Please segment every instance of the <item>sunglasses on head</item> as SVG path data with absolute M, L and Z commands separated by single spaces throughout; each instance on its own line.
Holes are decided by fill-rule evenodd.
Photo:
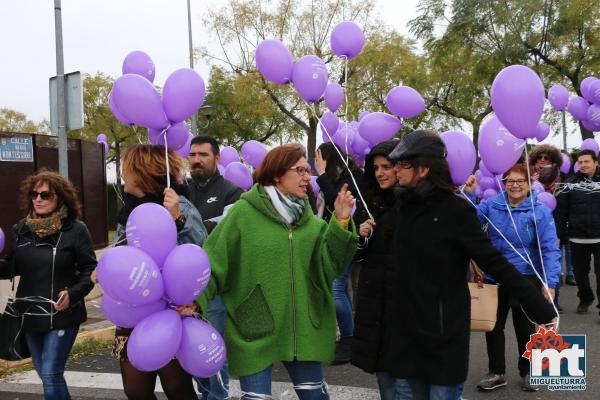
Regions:
M 54 193 L 49 191 L 46 191 L 38 192 L 34 190 L 33 190 L 29 192 L 29 193 L 31 200 L 35 200 L 40 196 L 42 200 L 50 200 L 54 195 Z

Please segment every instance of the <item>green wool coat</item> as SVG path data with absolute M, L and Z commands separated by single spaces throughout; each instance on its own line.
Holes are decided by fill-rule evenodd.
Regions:
M 207 289 L 196 301 L 202 310 L 206 310 L 210 300 L 219 293 L 227 311 L 225 334 L 230 375 L 235 376 L 247 376 L 263 370 L 276 361 L 313 361 L 330 362 L 333 358 L 336 330 L 335 306 L 332 294 L 332 280 L 344 272 L 356 251 L 357 237 L 354 225 L 349 230 L 341 228 L 333 217 L 329 223 L 315 217 L 306 198 L 306 211 L 299 221 L 289 229 L 272 205 L 269 197 L 261 185 L 256 185 L 243 195 L 209 236 L 203 246 L 211 261 L 212 276 Z

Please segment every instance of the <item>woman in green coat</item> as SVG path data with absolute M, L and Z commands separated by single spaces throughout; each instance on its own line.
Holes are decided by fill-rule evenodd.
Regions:
M 205 311 L 209 300 L 220 293 L 227 312 L 225 335 L 230 373 L 234 376 L 239 376 L 243 399 L 270 398 L 273 363 L 280 361 L 286 366 L 299 399 L 328 399 L 321 363 L 332 361 L 335 342 L 335 309 L 332 293 L 332 282 L 335 277 L 341 275 L 352 259 L 356 249 L 357 236 L 350 217 L 354 198 L 345 185 L 338 194 L 335 204 L 335 213 L 328 223 L 314 216 L 306 195 L 310 177 L 304 148 L 296 143 L 275 148 L 267 154 L 255 176 L 257 184 L 241 197 L 207 239 L 204 246 L 212 265 L 212 278 L 207 289 L 196 303 Z

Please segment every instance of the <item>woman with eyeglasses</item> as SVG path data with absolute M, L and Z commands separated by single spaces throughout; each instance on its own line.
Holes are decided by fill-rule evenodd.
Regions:
M 97 263 L 90 235 L 84 223 L 80 221 L 81 209 L 73 183 L 58 174 L 45 169 L 25 179 L 21 186 L 21 209 L 26 216 L 12 227 L 12 247 L 7 257 L 0 259 L 0 279 L 10 279 L 20 276 L 17 292 L 16 311 L 24 317 L 22 327 L 34 367 L 43 384 L 44 398 L 48 400 L 71 399 L 64 377 L 65 365 L 81 324 L 87 319 L 84 298 L 95 286 L 89 278 Z
M 529 280 L 552 303 L 555 288 L 559 281 L 561 266 L 561 253 L 558 247 L 558 239 L 552 213 L 548 207 L 537 201 L 535 191 L 531 190 L 528 180 L 527 166 L 516 164 L 502 175 L 506 191 L 493 198 L 487 200 L 478 205 L 479 218 L 486 228 L 488 235 L 495 246 L 519 272 Z M 512 311 L 512 318 L 518 345 L 518 368 L 521 379 L 521 389 L 528 392 L 537 391 L 536 387 L 529 385 L 529 361 L 522 357 L 531 334 L 535 333 L 535 325 L 523 310 L 517 300 L 513 297 L 500 285 L 498 291 L 498 306 L 497 321 L 494 330 L 486 334 L 487 351 L 489 360 L 489 372 L 478 384 L 478 390 L 490 391 L 507 384 L 505 376 L 505 340 L 504 329 L 509 311 Z M 533 269 L 543 278 L 548 279 L 549 293 L 544 290 Z M 495 283 L 492 277 L 486 275 L 486 283 Z M 474 190 L 474 185 L 469 185 L 468 190 Z
M 273 364 L 282 361 L 293 382 L 295 391 L 300 399 L 328 399 L 321 363 L 332 361 L 336 334 L 335 321 L 335 307 L 332 294 L 332 280 L 344 271 L 355 253 L 357 240 L 351 217 L 353 198 L 346 185 L 341 188 L 334 203 L 333 215 L 328 222 L 314 216 L 307 197 L 310 177 L 304 148 L 298 144 L 289 144 L 274 148 L 267 154 L 255 175 L 256 184 L 235 203 L 224 218 L 206 240 L 204 247 L 211 261 L 212 277 L 206 290 L 196 303 L 205 311 L 209 301 L 219 293 L 227 310 L 225 333 L 230 375 L 239 377 L 242 394 L 240 399 L 270 398 Z

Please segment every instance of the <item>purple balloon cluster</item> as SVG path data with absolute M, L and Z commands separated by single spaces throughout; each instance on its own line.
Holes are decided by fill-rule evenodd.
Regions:
M 171 306 L 191 304 L 205 289 L 211 277 L 210 261 L 203 249 L 193 244 L 177 245 L 177 231 L 172 217 L 164 207 L 154 203 L 145 203 L 135 208 L 129 216 L 126 227 L 127 245 L 110 248 L 100 259 L 97 269 L 97 275 L 104 291 L 102 307 L 107 318 L 121 327 L 134 328 L 128 342 L 127 355 L 134 366 L 141 371 L 155 371 L 167 364 L 176 356 L 184 369 L 195 376 L 208 377 L 217 372 L 223 365 L 226 355 L 223 340 L 215 329 L 203 322 L 190 318 L 183 319 Z M 199 351 L 201 343 L 206 351 Z
M 194 115 L 203 104 L 205 93 L 205 85 L 201 76 L 191 68 L 183 68 L 175 71 L 166 79 L 161 96 L 152 84 L 155 74 L 154 63 L 146 53 L 139 51 L 134 51 L 127 55 L 123 63 L 122 71 L 123 75 L 116 80 L 109 95 L 109 106 L 116 119 L 129 126 L 136 124 L 148 128 L 149 141 L 154 144 L 167 146 L 178 151 L 183 156 L 187 156 L 191 140 L 193 136 L 184 120 Z
M 230 146 L 226 146 L 220 149 L 220 155 L 218 167 L 224 178 L 232 182 L 244 190 L 249 190 L 254 183 L 251 170 L 245 164 L 241 162 L 240 156 L 237 150 Z M 255 140 L 246 141 L 242 146 L 241 151 L 244 161 L 250 165 L 255 169 L 259 168 L 263 160 L 267 153 L 267 149 L 262 143 Z
M 600 79 L 590 76 L 582 80 L 579 88 L 582 96 L 575 96 L 569 97 L 569 91 L 563 86 L 557 83 L 551 87 L 548 92 L 548 98 L 553 108 L 559 111 L 567 110 L 573 118 L 581 122 L 584 127 L 593 132 L 600 131 Z

